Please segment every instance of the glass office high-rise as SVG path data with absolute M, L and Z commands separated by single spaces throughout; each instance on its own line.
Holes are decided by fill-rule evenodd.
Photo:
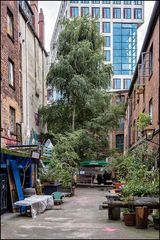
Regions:
M 120 79 L 120 90 L 118 87 L 118 91 L 126 89 L 124 88 L 125 84 L 125 79 L 131 79 L 136 65 L 137 57 L 137 30 L 140 25 L 143 24 L 144 16 L 144 1 L 91 1 L 83 0 L 85 1 L 62 1 L 61 4 L 57 20 L 53 34 L 51 42 L 51 54 L 54 58 L 50 62 L 54 62 L 55 58 L 56 54 L 55 55 L 56 48 L 52 46 L 56 44 L 57 40 L 57 36 L 56 32 L 59 31 L 60 26 L 59 22 L 63 17 L 70 18 L 87 15 L 98 18 L 97 22 L 100 32 L 105 38 L 104 53 L 104 59 L 106 63 L 110 63 L 113 65 L 114 71 L 112 82 L 111 91 L 117 91 L 116 86 L 114 83 L 114 79 Z

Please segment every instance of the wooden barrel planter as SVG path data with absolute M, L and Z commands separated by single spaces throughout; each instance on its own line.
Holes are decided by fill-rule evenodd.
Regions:
M 124 222 L 126 226 L 135 226 L 136 224 L 136 213 L 134 212 L 130 212 L 128 213 L 123 213 L 124 218 Z
M 143 229 L 147 228 L 148 224 L 148 209 L 145 205 L 144 207 L 136 207 L 136 228 L 139 229 Z

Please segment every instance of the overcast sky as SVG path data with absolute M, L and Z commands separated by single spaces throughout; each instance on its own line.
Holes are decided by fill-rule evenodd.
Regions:
M 45 19 L 45 46 L 47 51 L 51 50 L 50 49 L 50 43 L 56 20 L 61 1 L 39 1 L 39 8 L 42 8 L 44 13 Z M 145 1 L 145 10 L 144 23 L 138 30 L 138 57 L 142 46 L 145 35 L 148 25 L 155 1 Z

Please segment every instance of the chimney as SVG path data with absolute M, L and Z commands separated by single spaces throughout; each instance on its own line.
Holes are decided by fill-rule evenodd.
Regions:
M 30 1 L 30 5 L 34 14 L 33 19 L 33 25 L 34 29 L 38 36 L 38 1 Z
M 39 38 L 43 46 L 44 46 L 45 42 L 44 35 L 45 37 L 44 32 L 44 16 L 42 8 L 40 8 L 39 19 Z

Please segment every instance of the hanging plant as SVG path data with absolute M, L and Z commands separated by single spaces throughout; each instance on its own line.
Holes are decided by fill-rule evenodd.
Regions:
M 137 94 L 143 94 L 145 87 L 145 85 L 143 84 L 135 84 L 134 89 L 136 90 Z
M 138 118 L 137 125 L 140 131 L 143 132 L 147 126 L 151 123 L 151 117 L 148 115 L 150 114 L 142 113 L 143 112 L 139 113 Z

